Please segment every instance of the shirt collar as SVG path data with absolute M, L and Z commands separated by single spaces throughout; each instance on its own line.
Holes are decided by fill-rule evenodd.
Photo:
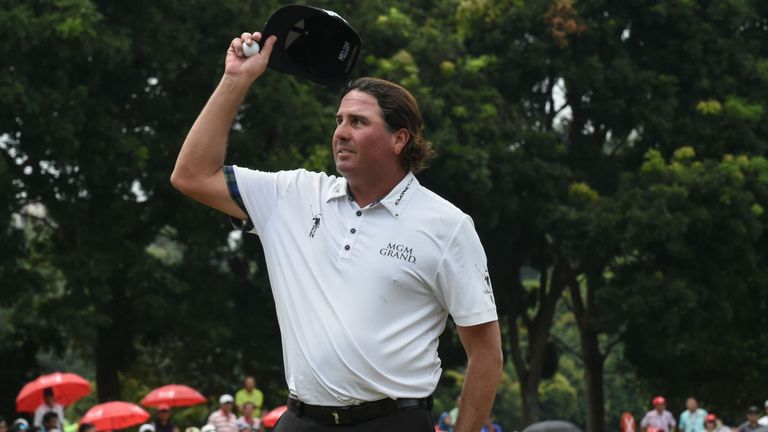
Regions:
M 413 172 L 409 171 L 407 175 L 397 184 L 387 196 L 379 202 L 396 218 L 399 218 L 413 195 L 420 185 Z
M 420 185 L 413 172 L 409 171 L 407 175 L 384 197 L 378 203 L 385 207 L 395 218 L 399 218 L 414 192 Z M 348 185 L 345 178 L 340 177 L 330 184 L 325 196 L 325 201 L 327 202 L 333 199 L 344 197 L 352 198 L 348 191 Z
M 335 181 L 330 183 L 325 195 L 325 201 L 327 202 L 333 199 L 342 197 L 349 196 L 348 191 L 348 187 L 346 179 L 343 177 L 338 177 Z

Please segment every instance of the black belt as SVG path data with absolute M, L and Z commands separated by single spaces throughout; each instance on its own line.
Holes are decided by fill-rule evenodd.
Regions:
M 377 401 L 348 406 L 319 406 L 306 404 L 292 397 L 288 398 L 287 406 L 289 410 L 300 416 L 306 416 L 323 422 L 330 425 L 351 425 L 363 422 L 404 410 L 422 408 L 432 410 L 432 396 L 420 399 L 411 398 L 393 399 L 384 399 Z

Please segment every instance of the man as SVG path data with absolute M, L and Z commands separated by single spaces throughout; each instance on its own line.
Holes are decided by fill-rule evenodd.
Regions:
M 43 402 L 35 411 L 32 425 L 38 428 L 42 428 L 43 424 L 43 416 L 49 412 L 53 412 L 57 414 L 58 422 L 59 422 L 55 429 L 62 429 L 62 424 L 61 422 L 64 418 L 63 406 L 55 402 L 54 393 L 52 388 L 47 388 L 43 390 Z
M 704 432 L 705 428 L 704 423 L 707 412 L 703 409 L 699 408 L 697 400 L 693 397 L 689 397 L 686 401 L 686 410 L 680 415 L 679 428 L 681 432 Z
M 750 406 L 747 411 L 747 422 L 744 423 L 738 428 L 738 432 L 768 432 L 768 428 L 765 427 L 758 424 L 758 419 L 760 412 L 759 408 L 755 406 Z
M 758 419 L 758 423 L 759 425 L 768 427 L 768 400 L 766 400 L 764 404 L 765 415 L 763 416 Z
M 676 422 L 673 415 L 668 411 L 666 409 L 666 402 L 665 398 L 661 396 L 656 396 L 652 402 L 654 408 L 646 414 L 642 420 L 640 425 L 643 431 L 647 432 L 652 428 L 655 430 L 666 432 L 675 432 Z
M 0 417 L 0 432 L 8 432 L 8 426 L 5 420 L 1 415 Z
M 260 431 L 261 427 L 261 423 L 259 417 L 254 415 L 255 410 L 255 406 L 253 402 L 246 402 L 243 407 L 241 416 L 238 420 L 238 424 L 240 432 L 256 432 Z
M 162 404 L 157 407 L 157 411 L 156 418 L 154 425 L 155 432 L 179 432 L 179 430 L 170 418 L 171 414 L 170 406 L 166 404 Z
M 239 430 L 237 418 L 233 412 L 233 404 L 234 400 L 232 396 L 228 394 L 224 394 L 219 399 L 219 409 L 211 414 L 208 418 L 208 424 L 214 426 L 217 432 L 238 432 Z
M 235 395 L 235 403 L 239 412 L 243 411 L 244 406 L 247 402 L 251 402 L 254 406 L 255 411 L 259 416 L 262 410 L 263 398 L 263 392 L 256 387 L 256 382 L 254 376 L 247 376 L 244 381 L 244 388 L 238 391 Z
M 60 423 L 60 419 L 57 413 L 53 411 L 49 411 L 43 415 L 42 423 L 42 427 L 40 428 L 40 432 L 47 432 L 62 431 L 59 427 Z
M 249 230 L 259 235 L 264 249 L 282 336 L 289 409 L 277 424 L 275 431 L 432 431 L 431 396 L 442 373 L 436 347 L 448 315 L 452 316 L 469 359 L 462 397 L 462 409 L 455 428 L 456 432 L 477 432 L 490 411 L 502 367 L 499 329 L 485 255 L 470 218 L 419 184 L 414 174 L 423 169 L 434 151 L 421 136 L 421 118 L 416 101 L 406 89 L 386 81 L 366 78 L 351 82 L 340 101 L 331 145 L 339 177 L 301 170 L 272 173 L 223 166 L 228 132 L 248 89 L 265 70 L 276 39 L 271 35 L 260 53 L 246 59 L 242 52 L 243 43 L 261 42 L 261 34 L 244 33 L 232 41 L 227 53 L 224 77 L 190 131 L 181 150 L 171 180 L 176 188 L 193 198 L 245 222 Z
M 22 418 L 17 418 L 13 423 L 11 429 L 12 432 L 23 432 L 29 430 L 29 426 L 28 421 Z M 42 424 L 42 419 L 41 421 L 41 426 Z
M 731 428 L 724 425 L 722 423 L 715 414 L 709 413 L 705 419 L 705 432 L 731 432 Z

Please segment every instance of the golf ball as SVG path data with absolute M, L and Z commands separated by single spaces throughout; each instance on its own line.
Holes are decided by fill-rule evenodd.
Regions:
M 258 43 L 254 41 L 252 41 L 251 45 L 244 43 L 242 47 L 243 53 L 246 57 L 250 57 L 260 52 L 260 48 Z

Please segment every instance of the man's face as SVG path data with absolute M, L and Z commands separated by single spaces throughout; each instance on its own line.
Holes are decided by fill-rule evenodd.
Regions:
M 254 378 L 250 377 L 247 377 L 244 382 L 245 389 L 252 390 L 255 388 L 255 382 Z
M 698 404 L 695 398 L 688 398 L 686 402 L 686 408 L 690 411 L 692 412 L 697 410 L 698 408 Z
M 657 411 L 661 413 L 662 412 L 666 409 L 666 404 L 656 404 L 655 406 Z
M 55 402 L 55 399 L 53 395 L 44 395 L 44 402 L 49 406 L 53 406 Z
M 47 429 L 52 429 L 57 428 L 58 424 L 58 417 L 56 416 L 51 416 L 47 422 L 44 422 L 44 427 Z
M 753 424 L 757 422 L 758 418 L 758 415 L 759 414 L 750 412 L 750 413 L 747 414 L 747 418 L 748 422 Z
M 230 402 L 228 402 L 221 405 L 222 410 L 227 413 L 231 413 L 232 411 L 233 404 Z
M 398 155 L 406 143 L 398 144 L 397 140 L 398 132 L 393 133 L 389 131 L 382 116 L 377 100 L 372 95 L 356 90 L 352 90 L 343 97 L 337 112 L 337 126 L 333 136 L 332 148 L 337 171 L 346 177 L 376 172 L 384 163 L 388 166 L 397 161 Z
M 251 417 L 253 413 L 254 409 L 254 408 L 253 404 L 249 403 L 243 406 L 243 415 L 247 417 Z
M 158 411 L 157 415 L 160 420 L 165 421 L 170 418 L 170 411 L 168 410 L 162 410 Z
M 5 421 L 0 421 L 0 432 L 7 432 L 8 430 L 8 429 L 7 425 Z

